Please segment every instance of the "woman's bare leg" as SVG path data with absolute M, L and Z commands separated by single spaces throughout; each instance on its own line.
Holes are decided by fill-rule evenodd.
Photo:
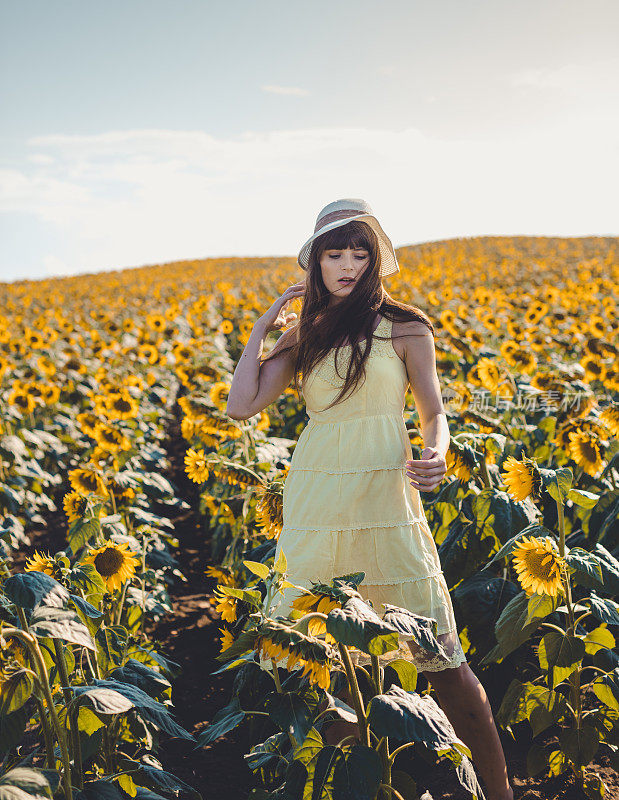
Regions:
M 470 748 L 474 765 L 484 782 L 489 795 L 487 800 L 513 800 L 513 791 L 509 783 L 504 754 L 489 701 L 482 685 L 466 661 L 458 667 L 434 672 L 426 670 L 422 673 L 427 679 L 436 693 L 440 705 L 453 727 L 457 735 Z

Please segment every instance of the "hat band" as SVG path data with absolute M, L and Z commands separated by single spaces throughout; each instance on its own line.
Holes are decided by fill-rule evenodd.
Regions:
M 336 220 L 359 216 L 359 215 L 363 213 L 358 210 L 340 209 L 329 213 L 316 222 L 314 233 L 315 233 L 326 225 Z

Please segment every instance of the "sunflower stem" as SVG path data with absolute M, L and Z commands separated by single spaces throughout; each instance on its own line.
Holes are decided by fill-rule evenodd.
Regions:
M 576 728 L 580 730 L 582 709 L 581 704 L 580 679 L 581 669 L 577 668 L 569 677 L 571 706 L 575 709 Z M 561 559 L 565 560 L 565 521 L 562 497 L 558 476 L 555 476 L 557 491 L 557 497 L 556 501 L 558 516 L 559 538 L 559 551 Z M 576 636 L 576 626 L 572 602 L 570 577 L 568 568 L 562 568 L 562 581 L 565 594 L 569 620 L 568 635 Z
M 2 631 L 4 637 L 12 637 L 20 639 L 28 649 L 39 678 L 40 685 L 42 689 L 61 752 L 62 767 L 62 779 L 63 789 L 66 800 L 73 800 L 70 761 L 69 753 L 63 728 L 59 720 L 55 707 L 46 667 L 45 662 L 36 637 L 26 631 L 15 628 L 9 628 Z
M 406 800 L 395 788 L 389 785 L 382 783 L 379 785 L 379 789 L 389 790 L 390 794 L 398 800 Z
M 127 587 L 129 583 L 127 579 L 123 585 L 116 615 L 116 625 L 120 625 L 120 622 L 126 594 Z
M 146 602 L 145 598 L 146 592 L 146 582 L 145 578 L 146 568 L 146 553 L 148 538 L 146 534 L 142 540 L 142 549 L 141 560 L 142 564 L 141 585 L 141 609 L 142 613 L 140 621 L 139 636 L 139 641 L 142 642 L 146 637 L 144 631 L 144 625 L 146 614 Z
M 389 750 L 388 737 L 382 737 L 379 741 L 376 749 L 381 759 L 383 767 L 383 781 L 386 786 L 391 786 L 391 762 L 389 758 Z M 370 654 L 372 678 L 376 695 L 382 694 L 383 690 L 383 679 L 382 672 L 377 655 Z
M 72 698 L 69 686 L 70 681 L 64 652 L 62 644 L 58 638 L 52 637 L 56 657 L 60 675 L 63 685 L 62 691 L 67 709 L 67 717 L 69 722 L 71 747 L 77 787 L 83 790 L 83 778 L 81 746 L 78 723 L 78 711 L 75 707 L 70 705 Z
M 283 694 L 283 689 L 280 681 L 277 664 L 275 659 L 271 658 L 272 672 L 277 691 L 279 694 Z M 288 729 L 288 734 L 290 741 L 292 745 L 295 750 L 298 748 L 299 744 L 297 741 L 295 736 Z
M 117 509 L 113 490 L 109 487 L 108 486 L 108 491 L 111 499 L 113 511 L 113 515 L 117 513 Z
M 54 769 L 55 765 L 54 750 L 54 746 L 52 732 L 47 717 L 45 703 L 43 698 L 39 681 L 37 679 L 37 688 L 33 693 L 38 710 L 45 742 L 46 756 L 46 764 L 48 769 Z
M 389 755 L 392 765 L 397 755 L 406 748 L 414 746 L 415 742 L 408 742 L 398 747 Z
M 361 734 L 361 742 L 370 748 L 371 744 L 369 734 L 369 729 L 364 707 L 363 698 L 360 691 L 355 672 L 347 647 L 338 641 L 338 647 L 340 651 L 348 680 L 350 692 L 357 716 Z
M 483 453 L 477 453 L 480 457 L 480 471 L 483 483 L 486 488 L 491 488 L 492 484 L 490 476 L 488 471 L 485 452 Z
M 540 627 L 546 627 L 554 630 L 560 633 L 562 636 L 565 635 L 565 631 L 560 627 L 551 623 L 545 622 L 545 621 L 540 623 Z
M 311 619 L 316 618 L 321 619 L 326 622 L 327 618 L 327 615 L 321 612 L 316 611 L 314 612 L 310 612 L 306 614 L 297 621 L 292 627 L 293 630 L 298 630 L 305 629 L 306 632 L 309 626 L 308 624 Z

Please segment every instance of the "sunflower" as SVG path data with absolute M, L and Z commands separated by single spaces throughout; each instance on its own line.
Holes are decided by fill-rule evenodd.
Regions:
M 186 396 L 182 396 L 176 401 L 181 408 L 186 416 L 196 422 L 203 419 L 207 408 L 204 403 L 199 402 L 195 399 Z
M 308 636 L 286 625 L 269 619 L 261 629 L 254 645 L 257 652 L 264 658 L 270 658 L 276 661 L 287 658 L 286 669 L 291 671 L 298 663 L 302 668 L 301 676 L 307 675 L 309 682 L 327 690 L 330 684 L 330 668 L 331 660 L 336 654 L 332 645 L 314 637 Z
M 193 481 L 200 484 L 206 482 L 209 476 L 209 471 L 206 462 L 206 456 L 203 449 L 196 450 L 189 447 L 185 456 L 184 460 L 187 476 Z
M 523 588 L 529 596 L 533 593 L 550 595 L 555 598 L 559 591 L 563 591 L 561 572 L 565 565 L 565 561 L 560 556 L 553 541 L 548 537 L 541 538 L 532 536 L 523 538 L 512 552 L 513 561 L 520 582 Z
M 528 496 L 539 497 L 541 486 L 541 480 L 535 461 L 524 456 L 522 463 L 512 456 L 508 456 L 503 463 L 504 472 L 500 474 L 507 487 L 508 494 L 518 501 L 524 501 Z
M 251 486 L 255 487 L 259 487 L 263 485 L 261 478 L 249 472 L 237 467 L 218 464 L 212 468 L 213 473 L 220 482 L 243 488 L 247 488 Z
M 507 359 L 511 366 L 518 367 L 522 373 L 529 374 L 533 374 L 537 367 L 537 360 L 534 354 L 528 349 L 522 347 L 511 353 L 508 359 Z
M 220 653 L 232 645 L 235 640 L 233 634 L 225 627 L 221 628 L 220 626 L 219 630 L 221 634 L 220 639 L 221 645 L 220 649 Z
M 306 594 L 303 593 L 292 601 L 291 608 L 304 614 L 308 614 L 316 611 L 322 613 L 327 614 L 335 608 L 342 608 L 341 603 L 325 594 L 317 592 L 310 592 Z M 335 645 L 336 641 L 326 630 L 326 624 L 324 620 L 317 618 L 308 621 L 308 634 L 315 636 L 325 633 L 325 641 Z
M 166 318 L 161 314 L 146 314 L 146 322 L 149 327 L 154 331 L 160 332 L 166 329 Z
M 261 528 L 261 532 L 268 538 L 278 540 L 283 524 L 283 497 L 281 492 L 260 487 L 256 491 L 259 496 L 255 507 L 256 521 L 257 525 Z
M 466 409 L 470 404 L 473 398 L 471 391 L 467 385 L 461 381 L 451 381 L 448 386 L 445 394 L 446 394 L 448 404 L 455 406 L 454 410 L 461 409 Z
M 445 455 L 446 467 L 447 467 L 446 476 L 454 475 L 460 480 L 467 483 L 470 479 L 472 474 L 472 470 L 470 466 L 466 461 L 463 454 L 450 448 L 447 451 Z
M 129 393 L 125 387 L 118 392 L 112 393 L 105 397 L 104 404 L 106 415 L 111 419 L 120 419 L 125 420 L 137 417 L 139 410 L 139 403 Z
M 599 472 L 604 463 L 603 456 L 603 448 L 596 436 L 584 431 L 574 431 L 569 434 L 570 441 L 569 446 L 570 457 L 579 465 L 583 467 L 585 472 L 594 478 Z
M 588 356 L 584 358 L 580 362 L 585 371 L 584 380 L 589 383 L 596 380 L 603 381 L 606 373 L 606 367 L 599 357 Z
M 224 621 L 229 622 L 233 622 L 237 620 L 237 599 L 228 595 L 222 593 L 217 586 L 213 596 L 216 602 L 216 609 Z
M 26 415 L 32 413 L 36 407 L 37 404 L 35 398 L 26 391 L 20 389 L 16 389 L 9 394 L 7 401 L 9 404 L 15 406 L 22 414 Z
M 140 390 L 143 390 L 145 387 L 145 382 L 143 378 L 139 375 L 131 374 L 133 375 L 128 375 L 123 378 L 123 385 L 129 387 L 135 387 Z
M 608 429 L 612 436 L 616 437 L 619 436 L 619 403 L 613 403 L 612 405 L 602 411 L 599 415 L 600 422 Z
M 194 350 L 186 344 L 182 342 L 177 342 L 172 348 L 172 352 L 177 362 L 186 362 L 190 360 L 194 354 Z
M 204 571 L 207 576 L 217 579 L 218 584 L 228 586 L 236 586 L 236 581 L 229 568 L 226 568 L 214 566 L 210 566 Z
M 128 451 L 131 447 L 131 442 L 121 431 L 111 425 L 99 421 L 95 429 L 94 436 L 101 449 L 107 453 L 116 453 L 120 450 Z
M 58 402 L 61 392 L 61 387 L 54 384 L 41 384 L 41 396 L 47 406 L 54 406 Z
M 108 494 L 105 483 L 103 479 L 98 472 L 91 468 L 77 468 L 69 471 L 69 481 L 74 491 L 84 494 L 91 492 L 98 495 L 107 496 Z
M 482 386 L 492 392 L 496 391 L 500 383 L 501 374 L 498 365 L 493 361 L 486 357 L 482 357 L 476 366 L 476 374 Z
M 95 568 L 106 584 L 107 589 L 111 592 L 120 587 L 135 574 L 136 569 L 141 563 L 140 559 L 133 555 L 127 542 L 119 543 L 107 542 L 98 548 L 90 549 L 82 562 L 93 564 Z
M 269 415 L 264 411 L 259 412 L 259 418 L 256 426 L 256 430 L 268 431 L 270 427 L 271 423 Z
M 217 381 L 212 386 L 210 390 L 210 398 L 217 408 L 223 411 L 225 407 L 231 385 L 223 381 Z
M 66 494 L 63 499 L 63 507 L 66 515 L 70 523 L 74 522 L 85 517 L 88 510 L 88 505 L 89 501 L 88 497 L 76 491 L 73 491 Z
M 38 551 L 35 551 L 34 555 L 27 560 L 24 566 L 24 571 L 35 571 L 44 573 L 58 580 L 60 579 L 61 573 L 59 567 L 52 557 L 49 553 L 45 554 Z
M 56 372 L 56 367 L 54 363 L 47 355 L 42 355 L 37 358 L 37 367 L 49 378 L 53 377 Z

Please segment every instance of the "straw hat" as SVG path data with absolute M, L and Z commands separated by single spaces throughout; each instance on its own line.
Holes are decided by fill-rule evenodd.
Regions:
M 392 243 L 382 229 L 369 204 L 361 199 L 346 198 L 335 201 L 325 206 L 318 214 L 313 235 L 303 245 L 298 256 L 298 262 L 302 269 L 307 270 L 309 265 L 309 257 L 312 243 L 317 237 L 326 232 L 356 220 L 364 221 L 374 230 L 378 239 L 381 258 L 380 275 L 382 277 L 399 271 L 399 267 Z

